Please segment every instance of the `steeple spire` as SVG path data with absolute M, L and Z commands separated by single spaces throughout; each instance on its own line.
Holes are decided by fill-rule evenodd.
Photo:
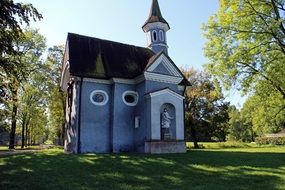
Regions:
M 153 0 L 151 8 L 148 19 L 146 21 L 143 26 L 143 27 L 149 23 L 160 22 L 166 24 L 167 24 L 167 25 L 170 30 L 169 24 L 167 22 L 162 16 L 158 2 L 158 0 Z
M 162 51 L 167 54 L 168 54 L 168 48 L 166 38 L 166 33 L 170 28 L 169 24 L 167 22 L 162 16 L 158 2 L 158 0 L 152 0 L 152 3 L 148 19 L 146 21 L 142 27 L 143 31 L 147 34 L 148 44 L 148 48 L 150 48 L 153 52 L 158 53 Z

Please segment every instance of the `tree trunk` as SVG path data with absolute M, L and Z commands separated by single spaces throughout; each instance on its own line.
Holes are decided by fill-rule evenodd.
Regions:
M 26 135 L 24 136 L 26 136 L 25 143 L 25 147 L 29 146 L 28 145 L 28 125 L 26 125 L 25 128 L 26 128 L 25 131 Z
M 194 148 L 197 149 L 199 148 L 198 142 L 196 134 L 196 129 L 195 131 L 194 127 L 191 127 L 191 135 L 193 139 Z
M 193 138 L 194 148 L 197 149 L 199 148 L 198 141 L 196 134 L 196 130 L 194 124 L 195 123 L 190 121 L 189 124 L 190 122 L 190 126 L 191 132 L 190 130 L 191 134 L 192 138 Z
M 12 114 L 11 129 L 10 136 L 9 149 L 15 149 L 15 141 L 16 125 L 16 121 L 17 111 L 17 107 L 16 102 L 13 102 L 12 110 Z
M 65 145 L 64 144 L 65 130 L 65 123 L 62 123 L 62 128 L 61 141 L 61 146 Z
M 23 149 L 25 144 L 25 129 L 26 117 L 24 114 L 22 124 L 22 130 L 21 137 L 22 135 L 21 142 L 21 149 Z

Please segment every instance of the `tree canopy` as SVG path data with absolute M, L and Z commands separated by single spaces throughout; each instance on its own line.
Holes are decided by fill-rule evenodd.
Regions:
M 1 0 L 0 3 L 0 59 L 0 67 L 7 67 L 9 66 L 6 61 L 5 62 L 4 56 L 8 54 L 9 55 L 17 53 L 17 51 L 15 51 L 13 42 L 18 38 L 22 32 L 21 24 L 29 24 L 32 18 L 34 21 L 42 19 L 42 15 L 38 12 L 36 8 L 34 8 L 31 4 L 15 3 L 11 0 Z
M 225 141 L 227 133 L 227 123 L 229 119 L 228 114 L 228 109 L 229 103 L 225 101 L 221 91 L 221 89 L 217 81 L 212 82 L 210 76 L 204 72 L 200 72 L 193 69 L 183 69 L 184 74 L 190 82 L 192 86 L 187 87 L 185 101 L 185 114 L 187 133 L 191 136 L 194 143 L 194 147 L 198 148 L 197 141 L 210 141 L 214 140 L 221 141 Z
M 208 22 L 204 27 L 206 37 L 208 41 L 205 47 L 205 55 L 211 60 L 207 66 L 207 70 L 221 81 L 224 86 L 228 89 L 233 86 L 244 91 L 245 93 L 254 91 L 257 83 L 261 80 L 273 90 L 281 94 L 283 99 L 285 99 L 285 66 L 284 62 L 285 58 L 285 22 L 284 17 L 285 13 L 284 0 L 220 0 L 220 7 L 217 13 L 211 17 Z

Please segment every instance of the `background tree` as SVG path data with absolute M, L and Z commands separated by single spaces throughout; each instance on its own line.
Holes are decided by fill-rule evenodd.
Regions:
M 190 134 L 193 139 L 195 149 L 198 148 L 198 140 L 209 141 L 214 140 L 225 141 L 227 133 L 228 109 L 229 103 L 225 102 L 221 92 L 218 84 L 211 81 L 210 76 L 203 72 L 199 72 L 193 69 L 185 70 L 187 69 L 182 69 L 185 76 L 187 77 L 191 84 L 191 86 L 187 88 L 185 101 L 186 105 L 186 110 L 185 110 L 187 133 Z
M 10 67 L 8 63 L 5 59 L 5 55 L 10 55 L 20 53 L 14 50 L 14 44 L 13 46 L 14 41 L 18 39 L 22 33 L 21 24 L 26 23 L 24 24 L 29 24 L 31 17 L 34 21 L 42 19 L 42 15 L 30 4 L 16 3 L 13 2 L 13 0 L 1 0 L 0 3 L 0 67 L 4 67 L 8 69 Z
M 285 66 L 284 62 L 285 58 L 285 38 L 284 17 L 285 11 L 284 4 L 284 0 L 220 0 L 220 7 L 217 13 L 209 19 L 208 23 L 204 26 L 205 34 L 208 41 L 205 47 L 205 55 L 211 60 L 207 66 L 207 70 L 221 81 L 224 86 L 227 90 L 232 86 L 237 87 L 245 92 L 245 93 L 255 89 L 257 83 L 262 79 L 265 86 L 270 86 L 272 90 L 279 93 L 285 100 Z
M 24 84 L 32 73 L 37 71 L 41 62 L 41 56 L 45 49 L 45 41 L 44 37 L 39 34 L 37 30 L 28 29 L 18 37 L 14 42 L 14 50 L 18 54 L 8 55 L 5 56 L 6 61 L 9 66 L 9 69 L 2 67 L 1 74 L 6 78 L 3 82 L 3 86 L 7 87 L 7 92 L 6 96 L 8 97 L 5 103 L 9 109 L 10 105 L 11 115 L 11 124 L 10 139 L 9 148 L 12 149 L 14 148 L 15 140 L 16 125 L 17 121 L 17 116 L 19 105 L 19 91 L 20 87 L 24 85 Z
M 64 50 L 64 46 L 55 46 L 48 49 L 48 56 L 45 65 L 47 71 L 46 74 L 47 87 L 49 92 L 48 100 L 49 120 L 49 131 L 50 129 L 49 139 L 53 142 L 60 145 L 64 145 L 65 123 L 65 97 L 66 97 L 64 92 L 60 90 L 60 86 L 61 70 L 62 63 Z
M 253 138 L 254 132 L 253 134 L 251 121 L 245 114 L 245 117 L 241 115 L 240 111 L 234 106 L 231 106 L 229 110 L 229 118 L 230 118 L 228 123 L 229 125 L 229 133 L 227 137 L 228 140 L 234 141 L 251 142 L 254 137 Z

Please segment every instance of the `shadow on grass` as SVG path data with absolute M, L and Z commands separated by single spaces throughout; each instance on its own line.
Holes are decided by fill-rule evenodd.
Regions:
M 190 151 L 186 154 L 156 155 L 130 154 L 93 154 L 79 155 L 65 154 L 60 151 L 54 151 L 51 150 L 37 153 L 29 153 L 22 155 L 7 156 L 0 158 L 0 189 L 104 189 L 156 189 L 154 190 L 167 189 L 280 189 L 285 188 L 285 155 L 282 153 L 256 153 L 195 150 L 196 151 Z

